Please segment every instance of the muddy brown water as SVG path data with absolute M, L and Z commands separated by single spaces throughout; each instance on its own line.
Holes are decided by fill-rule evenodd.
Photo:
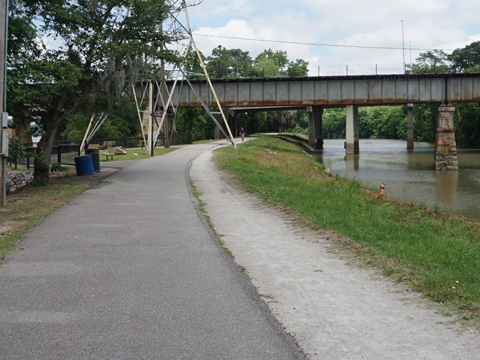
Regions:
M 369 187 L 379 190 L 379 184 L 385 183 L 385 195 L 434 208 L 437 207 L 466 217 L 472 220 L 480 221 L 480 150 L 458 150 L 459 171 L 435 171 L 434 166 L 434 149 L 432 144 L 424 143 L 415 143 L 414 151 L 407 151 L 405 141 L 395 140 L 360 140 L 360 154 L 345 157 L 344 140 L 325 140 L 324 151 L 315 155 L 318 161 L 322 162 L 333 174 L 356 180 Z

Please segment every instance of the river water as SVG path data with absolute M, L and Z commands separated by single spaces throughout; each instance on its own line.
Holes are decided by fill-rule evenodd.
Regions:
M 472 220 L 480 221 L 480 150 L 458 150 L 459 171 L 434 171 L 434 150 L 433 145 L 425 143 L 415 143 L 415 151 L 406 151 L 406 142 L 398 140 L 360 140 L 360 154 L 345 157 L 344 140 L 324 140 L 324 151 L 315 155 L 333 174 L 357 180 L 367 186 L 378 190 L 381 183 L 385 183 L 385 194 L 391 197 L 432 207 L 437 207 L 466 217 Z

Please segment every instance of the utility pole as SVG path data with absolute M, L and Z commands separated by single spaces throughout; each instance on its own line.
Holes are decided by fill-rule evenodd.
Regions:
M 402 30 L 402 43 L 403 61 L 403 72 L 405 75 L 406 71 L 405 56 L 405 51 L 404 34 L 404 29 L 403 20 L 401 20 Z
M 0 111 L 1 111 L 0 138 L 0 207 L 6 207 L 6 158 L 8 150 L 8 115 L 6 112 L 6 94 L 7 50 L 8 28 L 8 18 L 9 0 L 6 0 L 0 10 Z

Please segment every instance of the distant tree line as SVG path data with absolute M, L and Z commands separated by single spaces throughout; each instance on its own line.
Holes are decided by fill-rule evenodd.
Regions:
M 161 76 L 160 62 L 183 65 L 191 74 L 203 72 L 193 52 L 184 59 L 175 51 L 166 49 L 163 45 L 175 42 L 179 35 L 173 31 L 157 31 L 170 13 L 181 11 L 179 1 L 167 0 L 160 3 L 154 0 L 75 1 L 62 0 L 10 0 L 8 51 L 7 111 L 14 116 L 16 128 L 26 128 L 33 120 L 43 131 L 35 163 L 35 184 L 48 183 L 48 163 L 54 140 L 61 139 L 78 139 L 84 132 L 92 113 L 107 112 L 109 117 L 103 128 L 97 133 L 97 138 L 138 136 L 141 131 L 135 106 L 131 98 L 131 85 L 140 80 L 158 80 Z M 301 59 L 291 60 L 285 51 L 265 50 L 254 58 L 247 52 L 240 49 L 229 49 L 219 46 L 213 50 L 210 56 L 204 57 L 207 68 L 212 78 L 285 77 L 308 76 L 308 63 Z M 440 50 L 430 51 L 421 55 L 407 71 L 416 73 L 480 71 L 480 42 L 476 42 L 447 54 Z M 404 138 L 406 129 L 406 110 L 402 107 L 373 107 L 360 110 L 360 130 L 362 137 Z M 250 133 L 273 131 L 307 132 L 308 118 L 306 111 L 258 112 L 240 114 L 239 123 Z M 179 109 L 176 120 L 177 135 L 186 143 L 214 137 L 214 125 L 202 109 Z M 458 118 L 456 123 L 458 143 L 463 146 L 480 146 L 479 104 L 457 104 Z M 414 108 L 416 140 L 432 141 L 435 134 L 436 105 L 419 105 Z M 327 137 L 344 137 L 344 110 L 329 110 L 324 114 L 324 132 Z M 188 5 L 198 4 L 202 0 L 188 0 Z M 150 65 L 151 57 L 158 61 Z

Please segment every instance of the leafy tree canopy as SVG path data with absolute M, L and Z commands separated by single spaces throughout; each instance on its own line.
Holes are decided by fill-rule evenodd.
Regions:
M 448 58 L 451 63 L 451 67 L 454 72 L 465 72 L 480 71 L 480 41 L 476 41 L 468 45 L 462 49 L 457 49 L 452 52 L 448 57 Z
M 449 72 L 448 55 L 442 50 L 434 50 L 433 51 L 429 51 L 420 54 L 418 58 L 416 59 L 417 63 L 412 65 L 410 69 L 411 73 L 445 73 Z
M 219 45 L 219 46 L 212 50 L 212 55 L 206 59 L 209 75 L 213 78 L 234 78 L 249 77 L 252 64 L 252 59 L 248 52 L 237 49 L 227 49 Z
M 157 73 L 155 64 L 149 65 L 149 58 L 171 62 L 178 60 L 175 52 L 165 50 L 162 45 L 170 42 L 179 35 L 160 30 L 163 22 L 170 12 L 175 12 L 178 1 L 138 0 L 13 0 L 9 32 L 10 36 L 9 61 L 10 75 L 13 80 L 9 82 L 9 111 L 20 121 L 29 122 L 33 119 L 42 126 L 44 133 L 38 146 L 42 149 L 44 154 L 39 161 L 48 161 L 54 141 L 61 126 L 66 118 L 90 104 L 99 96 L 106 96 L 113 101 L 141 74 L 142 79 L 154 77 Z M 36 163 L 35 172 L 35 183 L 43 183 L 49 180 L 46 167 Z

